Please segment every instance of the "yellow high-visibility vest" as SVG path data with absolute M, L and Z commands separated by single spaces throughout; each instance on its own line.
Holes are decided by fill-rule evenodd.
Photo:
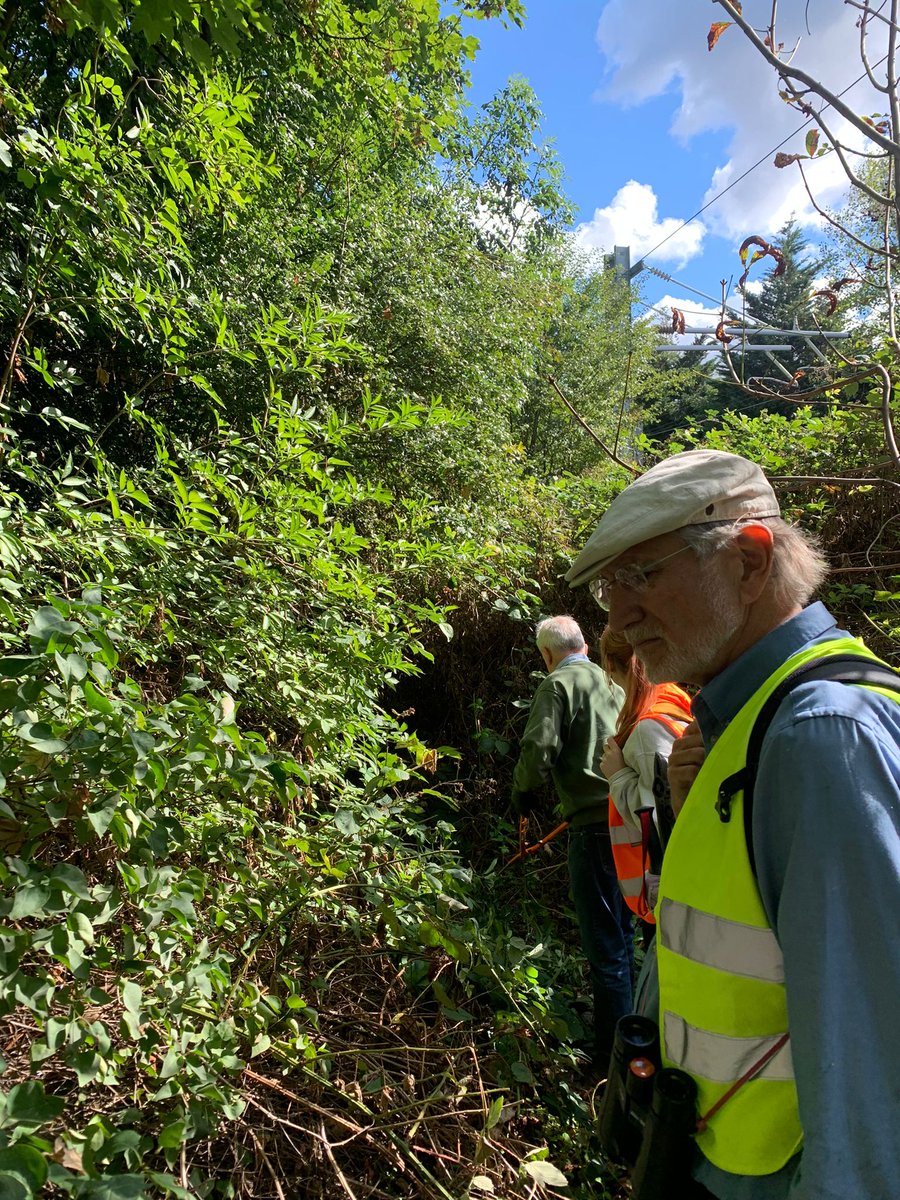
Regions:
M 661 1045 L 664 1064 L 686 1070 L 697 1082 L 699 1114 L 705 1114 L 789 1031 L 781 949 L 767 919 L 748 854 L 741 791 L 732 798 L 730 819 L 723 823 L 715 806 L 721 783 L 745 764 L 750 733 L 765 701 L 783 679 L 808 662 L 849 653 L 881 663 L 858 639 L 844 638 L 817 644 L 789 658 L 750 698 L 711 749 L 695 781 L 671 835 L 664 860 L 657 907 Z M 801 1147 L 803 1141 L 789 1039 L 758 1073 L 733 1093 L 696 1137 L 705 1157 L 724 1171 L 753 1176 L 777 1172 Z M 897 695 L 879 688 L 871 688 L 895 700 Z

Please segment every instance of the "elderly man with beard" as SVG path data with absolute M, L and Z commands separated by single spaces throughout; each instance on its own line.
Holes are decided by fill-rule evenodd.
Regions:
M 699 1088 L 695 1195 L 730 1200 L 886 1200 L 900 1196 L 900 1039 L 895 1031 L 900 965 L 896 936 L 900 889 L 900 697 L 893 687 L 819 679 L 788 688 L 784 680 L 812 661 L 850 654 L 878 663 L 861 643 L 840 630 L 824 605 L 808 601 L 826 576 L 826 564 L 811 538 L 782 520 L 773 490 L 758 466 L 738 456 L 706 450 L 678 454 L 655 466 L 616 497 L 566 577 L 573 587 L 587 582 L 613 628 L 630 642 L 652 681 L 676 680 L 700 686 L 692 705 L 697 730 L 669 760 L 674 781 L 696 774 L 666 851 L 657 910 L 658 1015 L 664 1064 L 688 1071 Z M 762 742 L 747 830 L 743 802 L 749 736 L 764 702 L 782 684 L 781 699 Z

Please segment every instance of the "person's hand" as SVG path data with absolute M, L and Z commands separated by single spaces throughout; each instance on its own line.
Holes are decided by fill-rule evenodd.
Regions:
M 622 751 L 613 737 L 609 736 L 606 740 L 604 752 L 600 761 L 601 771 L 607 779 L 626 766 Z
M 672 806 L 676 816 L 679 814 L 689 791 L 704 761 L 706 753 L 697 721 L 690 721 L 682 734 L 673 744 L 668 761 L 668 778 L 671 791 Z

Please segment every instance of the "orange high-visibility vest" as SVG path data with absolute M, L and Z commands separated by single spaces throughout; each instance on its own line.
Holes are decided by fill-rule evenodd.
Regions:
M 628 906 L 642 921 L 656 923 L 653 913 L 646 901 L 644 881 L 647 836 L 640 836 L 632 842 L 632 833 L 625 823 L 610 794 L 609 801 L 609 823 L 612 852 L 621 891 Z M 638 718 L 638 722 L 650 719 L 656 720 L 677 737 L 682 733 L 686 723 L 691 720 L 690 699 L 682 689 L 673 684 L 660 685 L 653 704 Z M 653 819 L 648 811 L 642 815 L 642 822 Z M 649 825 L 645 833 L 649 836 Z

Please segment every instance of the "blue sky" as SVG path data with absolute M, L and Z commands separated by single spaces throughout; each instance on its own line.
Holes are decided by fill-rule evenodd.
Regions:
M 771 164 L 776 146 L 803 123 L 803 116 L 779 99 L 774 75 L 736 28 L 727 29 L 711 54 L 706 47 L 710 21 L 722 19 L 722 10 L 707 0 L 678 4 L 666 0 L 530 0 L 525 29 L 504 28 L 496 21 L 472 23 L 482 45 L 472 69 L 471 103 L 482 104 L 514 73 L 528 78 L 544 110 L 544 136 L 553 139 L 566 173 L 566 190 L 578 208 L 578 237 L 609 250 L 613 241 L 631 244 L 634 262 L 761 157 L 766 160 L 693 222 L 673 236 L 647 260 L 687 286 L 718 298 L 721 279 L 740 276 L 739 244 L 749 234 L 771 237 L 792 212 L 817 236 L 817 223 L 796 168 L 779 171 Z M 855 12 L 838 0 L 781 0 L 777 38 L 796 50 L 796 62 L 840 92 L 863 72 L 856 51 Z M 677 285 L 644 274 L 642 287 L 647 301 L 667 308 L 673 302 L 689 311 L 689 323 L 708 323 L 716 306 Z M 819 201 L 838 207 L 846 185 L 834 154 L 809 164 L 809 176 Z M 865 85 L 857 85 L 846 97 L 858 111 L 873 113 L 880 107 Z M 771 0 L 744 0 L 744 15 L 758 27 L 768 22 Z M 803 151 L 802 132 L 783 147 L 788 151 Z

